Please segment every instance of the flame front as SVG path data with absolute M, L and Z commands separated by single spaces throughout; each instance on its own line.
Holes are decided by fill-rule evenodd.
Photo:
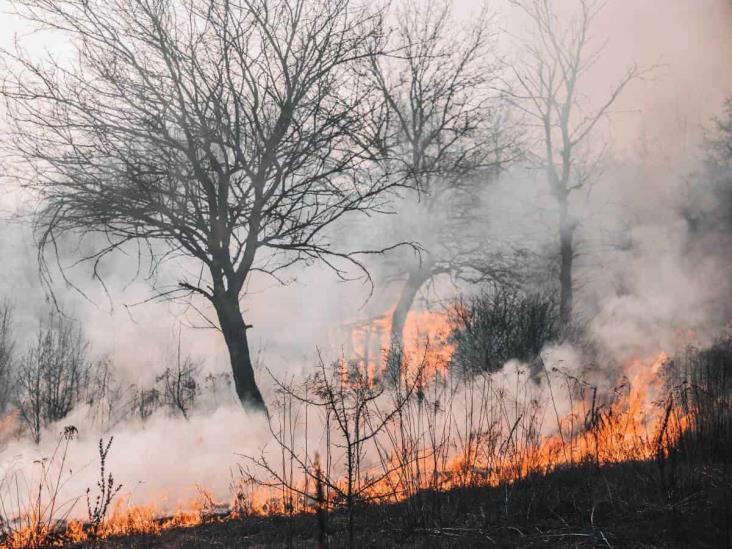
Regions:
M 494 486 L 565 466 L 589 462 L 599 465 L 638 460 L 647 460 L 665 455 L 689 426 L 689 413 L 682 412 L 665 385 L 663 371 L 670 358 L 663 351 L 650 358 L 635 358 L 624 364 L 618 384 L 604 394 L 596 387 L 558 371 L 544 371 L 534 379 L 520 366 L 500 376 L 488 374 L 460 380 L 450 372 L 450 359 L 454 349 L 449 340 L 449 323 L 445 313 L 411 313 L 405 329 L 405 352 L 412 367 L 402 372 L 403 384 L 412 376 L 418 376 L 416 392 L 372 442 L 372 447 L 357 450 L 364 454 L 355 481 L 359 496 L 374 501 L 397 502 L 426 489 L 446 490 L 467 485 Z M 211 496 L 205 493 L 166 518 L 157 506 L 130 506 L 119 502 L 93 535 L 98 538 L 134 534 L 157 534 L 166 529 L 197 526 L 203 523 L 250 516 L 314 511 L 314 495 L 313 479 L 305 475 L 300 482 L 291 479 L 290 486 L 279 489 L 244 480 L 235 486 L 233 501 L 225 506 L 214 504 Z M 352 332 L 351 345 L 354 361 L 340 361 L 336 379 L 344 387 L 353 382 L 348 368 L 357 368 L 369 387 L 377 387 L 384 375 L 383 351 L 387 346 L 388 316 Z M 33 547 L 36 539 L 47 539 L 50 532 L 41 530 L 31 515 L 26 525 L 7 538 L 4 547 Z M 93 537 L 88 524 L 69 520 L 58 540 L 77 543 Z M 339 505 L 338 489 L 344 494 L 348 482 L 346 476 L 333 480 L 323 505 L 334 508 Z M 308 448 L 302 462 L 308 465 L 312 450 Z M 565 396 L 564 403 L 557 403 L 560 390 Z

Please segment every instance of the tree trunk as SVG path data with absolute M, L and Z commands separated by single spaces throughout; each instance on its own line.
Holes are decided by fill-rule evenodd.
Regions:
M 573 299 L 573 277 L 572 273 L 574 254 L 573 240 L 574 232 L 574 225 L 570 218 L 568 207 L 568 203 L 566 199 L 560 199 L 560 215 L 559 226 L 560 248 L 560 320 L 563 328 L 567 328 L 572 319 Z
M 267 409 L 261 394 L 256 383 L 247 337 L 247 327 L 242 316 L 237 297 L 227 294 L 220 297 L 214 304 L 222 331 L 229 353 L 236 393 L 244 407 L 251 410 L 267 413 Z
M 411 270 L 400 294 L 399 299 L 392 314 L 389 357 L 387 366 L 389 371 L 396 381 L 399 379 L 401 360 L 401 352 L 403 348 L 404 329 L 407 317 L 418 292 L 422 286 L 432 275 L 432 270 L 428 267 L 424 265 Z

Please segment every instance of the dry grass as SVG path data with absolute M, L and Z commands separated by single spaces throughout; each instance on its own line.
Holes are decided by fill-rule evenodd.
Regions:
M 727 472 L 729 392 L 726 373 L 732 366 L 732 343 L 724 341 L 704 351 L 691 350 L 674 360 L 664 358 L 631 364 L 619 384 L 605 394 L 587 382 L 560 372 L 546 372 L 540 386 L 519 369 L 503 380 L 491 374 L 449 376 L 449 370 L 424 363 L 429 354 L 403 358 L 401 382 L 386 385 L 356 363 L 338 362 L 331 367 L 321 363 L 317 374 L 301 384 L 280 384 L 279 399 L 271 418 L 275 453 L 250 456 L 240 478 L 232 481 L 235 502 L 223 513 L 208 495 L 195 511 L 163 519 L 141 508 L 107 512 L 116 487 L 110 475 L 101 470 L 99 506 L 89 501 L 90 519 L 87 524 L 67 523 L 52 494 L 60 481 L 44 481 L 35 500 L 4 533 L 8 547 L 38 547 L 53 540 L 105 540 L 112 546 L 239 546 L 244 543 L 292 546 L 405 546 L 614 547 L 717 546 L 729 536 L 731 487 Z M 558 412 L 559 400 L 569 403 L 569 414 Z

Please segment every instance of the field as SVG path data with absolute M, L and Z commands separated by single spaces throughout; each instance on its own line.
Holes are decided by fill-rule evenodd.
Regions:
M 726 547 L 730 540 L 729 480 L 721 468 L 678 465 L 673 482 L 655 463 L 627 463 L 599 469 L 591 465 L 560 470 L 546 475 L 535 475 L 509 486 L 458 489 L 443 493 L 423 492 L 401 504 L 359 507 L 355 538 L 357 547 L 473 547 L 524 548 L 545 547 L 588 548 L 592 547 L 641 548 Z M 319 545 L 318 520 L 313 514 L 271 517 L 255 517 L 204 524 L 196 527 L 168 530 L 158 535 L 111 538 L 100 546 L 112 548 L 135 547 L 145 548 L 284 547 L 348 547 L 347 519 L 344 512 L 334 512 L 328 519 L 325 539 L 327 544 Z M 79 547 L 97 547 L 90 543 Z M 729 487 L 725 493 L 722 481 Z

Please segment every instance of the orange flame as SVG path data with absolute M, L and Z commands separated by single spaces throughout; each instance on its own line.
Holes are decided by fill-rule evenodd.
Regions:
M 591 461 L 599 465 L 634 460 L 648 460 L 667 452 L 689 426 L 689 420 L 669 396 L 664 398 L 664 367 L 669 361 L 668 355 L 663 352 L 649 359 L 637 358 L 626 362 L 621 382 L 607 399 L 590 385 L 578 385 L 568 413 L 556 417 L 554 431 L 545 436 L 531 423 L 529 415 L 542 413 L 542 403 L 533 394 L 526 397 L 527 408 L 511 416 L 505 409 L 476 426 L 468 424 L 458 439 L 451 439 L 439 455 L 426 442 L 425 432 L 417 433 L 418 446 L 408 459 L 396 452 L 380 455 L 380 471 L 364 469 L 368 496 L 375 499 L 398 501 L 426 488 L 444 490 L 468 484 L 495 485 L 516 480 L 536 472 L 547 472 L 562 466 Z M 138 534 L 157 534 L 166 529 L 197 526 L 205 522 L 249 516 L 313 511 L 313 501 L 292 494 L 309 494 L 314 490 L 304 482 L 286 494 L 269 487 L 242 484 L 236 487 L 235 501 L 222 512 L 216 513 L 210 496 L 205 494 L 165 519 L 156 506 L 129 506 L 119 502 L 97 532 L 98 537 Z M 448 383 L 448 366 L 454 349 L 449 340 L 449 324 L 446 314 L 425 311 L 410 313 L 405 328 L 405 354 L 423 358 L 430 368 L 425 374 L 425 384 Z M 352 331 L 351 346 L 358 366 L 373 385 L 383 375 L 384 361 L 380 359 L 388 345 L 388 314 Z M 37 539 L 49 537 L 48 527 L 36 527 L 14 532 L 1 547 L 32 547 Z M 90 528 L 78 521 L 69 521 L 63 535 L 65 541 L 80 542 L 90 538 Z M 425 396 L 420 409 L 428 425 L 421 429 L 429 431 L 429 413 L 435 418 L 448 405 L 436 397 L 431 400 Z M 347 366 L 343 361 L 338 370 L 342 383 L 349 383 Z M 505 406 L 506 387 L 490 387 Z M 527 377 L 517 387 L 531 387 Z M 551 393 L 551 378 L 547 372 L 546 383 Z M 472 396 L 463 394 L 465 407 Z M 335 506 L 338 502 L 331 500 L 325 504 Z M 484 408 L 477 413 L 489 416 Z M 377 483 L 367 480 L 381 477 Z M 494 383 L 489 376 L 486 384 Z

